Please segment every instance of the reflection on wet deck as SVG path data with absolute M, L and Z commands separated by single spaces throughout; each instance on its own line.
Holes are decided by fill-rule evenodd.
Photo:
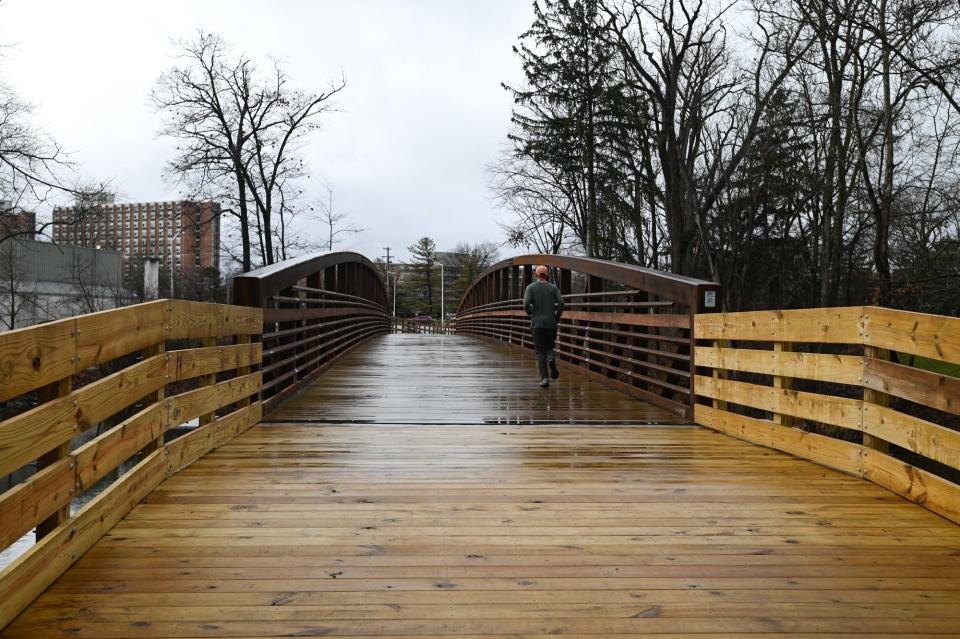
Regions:
M 534 358 L 529 351 L 470 336 L 394 334 L 374 338 L 357 348 L 312 385 L 270 414 L 270 421 L 364 422 L 429 424 L 434 423 L 684 423 L 683 419 L 665 410 L 621 393 L 561 368 L 561 377 L 547 389 L 539 389 Z

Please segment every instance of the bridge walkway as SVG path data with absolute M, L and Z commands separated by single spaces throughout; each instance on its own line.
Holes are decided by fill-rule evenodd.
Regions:
M 165 481 L 9 626 L 0 637 L 275 637 L 279 636 L 538 637 L 825 637 L 960 636 L 960 530 L 956 525 L 871 483 L 774 451 L 680 422 L 662 411 L 567 373 L 547 392 L 536 387 L 530 356 L 473 337 L 391 335 L 369 341 L 258 425 Z

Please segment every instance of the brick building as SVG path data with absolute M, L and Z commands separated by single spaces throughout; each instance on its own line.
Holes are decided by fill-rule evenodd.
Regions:
M 115 203 L 110 196 L 98 199 L 94 204 L 55 208 L 53 212 L 53 240 L 60 244 L 119 250 L 126 264 L 133 258 L 150 258 L 159 259 L 163 267 L 183 276 L 195 275 L 208 268 L 220 270 L 220 205 L 212 202 L 176 201 L 135 203 Z
M 8 200 L 0 200 L 0 238 L 11 236 L 15 236 L 24 240 L 34 240 L 36 232 L 36 217 L 34 213 L 22 210 L 14 206 L 12 202 Z

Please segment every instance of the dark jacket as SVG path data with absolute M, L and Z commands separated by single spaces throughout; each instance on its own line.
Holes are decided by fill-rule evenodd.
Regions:
M 531 328 L 556 328 L 564 307 L 564 303 L 559 288 L 552 283 L 536 281 L 527 286 L 524 293 L 524 308 L 531 319 Z

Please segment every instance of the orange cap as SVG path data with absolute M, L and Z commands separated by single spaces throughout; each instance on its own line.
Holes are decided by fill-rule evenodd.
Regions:
M 548 268 L 544 265 L 538 265 L 534 273 L 538 276 L 542 274 L 542 275 L 547 276 L 548 274 Z

